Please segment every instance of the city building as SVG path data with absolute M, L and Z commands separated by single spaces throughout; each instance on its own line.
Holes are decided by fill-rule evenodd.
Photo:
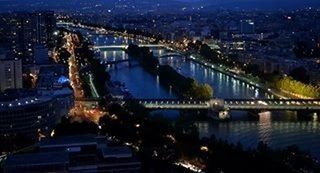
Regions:
M 243 34 L 253 34 L 255 31 L 255 25 L 253 21 L 251 20 L 241 20 L 240 23 L 240 32 Z
M 34 53 L 34 46 L 37 44 L 42 44 L 46 45 L 51 43 L 51 36 L 56 24 L 54 13 L 49 11 L 50 12 L 36 12 L 32 13 L 26 12 L 16 12 L 9 15 L 7 14 L 1 14 L 0 27 L 0 31 L 4 32 L 0 36 L 0 43 L 5 44 L 10 47 L 14 58 L 21 59 L 24 65 L 31 64 L 35 64 Z
M 7 90 L 0 95 L 0 135 L 8 135 L 21 134 L 31 139 L 35 139 L 39 133 L 45 135 L 49 135 L 54 126 L 59 122 L 62 116 L 66 116 L 73 105 L 73 92 L 68 88 L 62 88 L 64 89 L 52 91 L 50 94 L 41 94 L 36 90 L 27 90 L 23 89 L 17 90 Z
M 32 14 L 31 13 L 23 12 L 18 12 L 10 15 L 9 18 L 8 27 L 10 28 L 9 33 L 7 33 L 10 44 L 11 50 L 15 59 L 21 59 L 23 64 L 30 64 L 34 63 L 34 59 L 33 58 L 34 56 L 33 47 L 36 40 L 35 36 L 36 30 Z
M 5 52 L 2 48 L 0 51 L 0 91 L 3 91 L 7 89 L 22 88 L 22 64 L 21 60 L 10 59 L 7 55 L 6 50 Z
M 59 89 L 63 87 L 68 87 L 69 85 L 69 79 L 67 78 L 68 74 L 68 69 L 67 67 L 63 65 L 59 65 L 55 64 L 56 65 L 45 65 L 40 67 L 37 77 L 37 79 L 38 77 L 36 86 L 39 90 L 43 90 L 45 91 L 50 90 Z
M 44 140 L 39 143 L 36 151 L 31 153 L 11 155 L 7 159 L 4 164 L 4 173 L 21 172 L 32 172 L 36 173 L 45 172 L 120 172 L 130 172 L 132 173 L 140 171 L 141 164 L 133 154 L 131 150 L 127 147 L 121 146 L 112 146 L 105 136 L 89 135 L 74 135 L 76 136 L 55 137 L 50 139 Z
M 0 135 L 18 134 L 22 134 L 33 139 L 40 133 L 44 135 L 48 135 L 56 124 L 60 121 L 61 117 L 68 115 L 69 111 L 74 105 L 73 91 L 69 87 L 69 81 L 67 77 L 67 70 L 65 66 L 59 65 L 48 65 L 40 67 L 40 73 L 33 75 L 39 80 L 33 85 L 37 87 L 31 90 L 23 89 L 15 89 L 18 88 L 22 88 L 21 60 L 8 60 L 0 60 L 0 67 L 1 91 L 3 91 L 0 96 Z M 19 62 L 18 67 L 14 66 Z
M 34 52 L 35 64 L 39 65 L 48 64 L 50 63 L 49 58 L 48 51 L 49 53 L 48 48 L 46 48 L 44 44 L 36 44 L 34 48 Z
M 309 72 L 310 74 L 310 81 L 312 84 L 320 86 L 320 70 L 318 69 L 317 71 L 313 71 Z
M 45 45 L 51 43 L 51 36 L 54 30 L 56 24 L 56 20 L 53 11 L 37 11 L 32 15 L 34 15 L 36 28 L 36 43 L 39 44 L 43 44 Z

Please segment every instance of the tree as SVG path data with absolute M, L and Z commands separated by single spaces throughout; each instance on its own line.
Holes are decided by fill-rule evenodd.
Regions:
M 299 41 L 295 43 L 295 47 L 293 49 L 294 54 L 295 52 L 296 57 L 301 58 L 305 57 L 306 55 L 306 46 L 304 42 L 300 41 Z
M 58 52 L 59 52 L 59 63 L 66 64 L 67 64 L 68 60 L 71 55 L 66 48 L 60 48 Z
M 308 85 L 298 81 L 294 80 L 292 77 L 284 76 L 285 77 L 280 77 L 274 78 L 273 85 L 280 90 L 285 90 L 283 91 L 289 92 L 303 96 L 314 98 L 319 98 L 320 96 L 320 87 L 318 86 L 313 86 L 309 84 Z
M 30 72 L 26 72 L 23 76 L 23 88 L 28 88 L 29 89 L 33 87 L 33 81 L 32 83 L 33 78 L 30 74 Z
M 306 69 L 303 67 L 298 67 L 294 69 L 289 73 L 289 77 L 290 75 L 293 79 L 307 84 L 308 83 L 310 82 L 310 78 L 308 74 L 307 73 Z
M 247 67 L 245 68 L 245 72 L 251 74 L 255 76 L 262 76 L 262 72 L 260 70 L 259 65 L 255 64 L 251 64 L 247 65 Z
M 31 139 L 20 133 L 16 133 L 18 134 L 14 134 L 0 135 L 0 152 L 12 152 L 17 150 L 31 145 L 34 141 L 31 140 Z
M 206 100 L 211 99 L 213 95 L 213 90 L 211 86 L 207 84 L 204 84 L 202 85 L 195 81 L 193 81 L 191 89 L 191 94 L 192 92 L 191 97 L 193 97 L 195 99 Z
M 188 118 L 191 116 L 187 115 L 180 115 L 174 125 L 176 140 L 178 141 L 179 149 L 182 151 L 183 155 L 191 158 L 194 157 L 198 157 L 199 151 L 199 134 L 198 129 L 194 123 L 194 119 Z
M 213 54 L 211 49 L 207 44 L 203 44 L 200 48 L 200 54 L 204 57 L 208 59 L 212 59 L 213 58 Z
M 196 40 L 195 43 L 195 45 L 198 51 L 201 47 L 202 45 L 202 42 L 199 40 Z
M 98 132 L 98 126 L 93 122 L 72 122 L 68 119 L 70 118 L 63 117 L 61 120 L 61 123 L 57 124 L 55 128 L 55 136 L 65 136 L 70 135 L 87 134 L 97 134 Z

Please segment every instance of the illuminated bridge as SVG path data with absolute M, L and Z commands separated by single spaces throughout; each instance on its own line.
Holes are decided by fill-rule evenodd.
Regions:
M 119 60 L 109 61 L 105 61 L 104 64 L 112 65 L 121 63 L 126 62 L 130 62 L 133 60 L 129 59 L 122 59 L 124 60 Z
M 285 110 L 296 111 L 300 112 L 304 114 L 309 112 L 313 113 L 316 112 L 320 112 L 320 99 L 312 99 L 307 100 L 297 99 L 284 99 L 286 100 L 278 99 L 227 99 L 195 100 L 164 99 L 132 99 L 128 100 L 114 100 L 113 103 L 125 104 L 131 102 L 137 102 L 142 105 L 147 109 L 154 110 L 212 110 L 218 113 L 218 119 L 226 119 L 230 118 L 229 111 L 232 110 L 255 111 L 278 111 Z M 77 100 L 83 102 L 89 102 L 98 101 L 98 99 L 93 100 Z
M 137 102 L 142 105 L 146 108 L 156 110 L 162 109 L 183 110 L 194 110 L 205 109 L 228 110 L 289 110 L 296 111 L 303 110 L 320 111 L 320 99 L 222 99 L 200 100 L 191 100 L 169 99 L 129 99 L 127 100 L 114 100 L 113 102 L 122 104 L 130 102 Z M 79 99 L 76 101 L 84 101 L 82 102 L 89 101 L 93 102 L 100 100 L 97 98 L 92 98 L 90 99 Z
M 121 60 L 105 61 L 104 64 L 111 65 L 115 65 L 121 63 L 127 62 L 131 63 L 131 61 L 135 60 L 133 59 L 123 59 Z M 179 53 L 168 53 L 163 55 L 162 55 L 156 58 L 158 58 L 158 59 L 171 57 L 176 56 L 180 56 L 178 57 L 183 56 Z
M 125 49 L 129 46 L 126 44 L 122 44 L 124 45 L 109 45 L 95 46 L 92 48 L 97 49 Z M 142 47 L 157 48 L 167 48 L 167 46 L 162 44 L 140 44 L 137 46 Z
M 320 99 L 307 100 L 295 99 L 289 99 L 285 100 L 277 99 L 256 99 L 258 100 L 250 99 L 225 99 L 227 100 L 219 99 L 213 99 L 205 101 L 197 100 L 188 100 L 166 99 L 141 99 L 136 101 L 143 105 L 148 109 L 206 109 L 229 110 L 294 110 L 309 110 L 320 111 Z
M 171 53 L 167 53 L 160 56 L 157 58 L 163 58 L 174 57 L 178 57 L 182 56 L 182 54 L 177 52 L 173 52 Z

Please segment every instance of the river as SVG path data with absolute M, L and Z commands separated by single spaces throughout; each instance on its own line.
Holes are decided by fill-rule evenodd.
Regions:
M 282 112 L 265 112 L 253 119 L 245 112 L 239 111 L 233 111 L 231 114 L 231 121 L 226 122 L 208 121 L 196 122 L 201 137 L 207 137 L 214 135 L 219 138 L 227 140 L 233 143 L 241 142 L 246 148 L 254 148 L 260 140 L 265 142 L 273 148 L 282 148 L 291 145 L 297 145 L 302 149 L 311 153 L 320 159 L 320 122 L 315 118 L 309 121 L 300 120 L 296 113 L 288 111 Z M 173 57 L 160 60 L 161 64 L 168 64 L 185 76 L 192 77 L 202 83 L 208 83 L 214 88 L 214 96 L 218 98 L 269 98 L 271 95 L 259 89 L 255 89 L 240 81 L 221 73 L 203 66 L 192 61 L 188 61 L 182 58 Z M 134 97 L 139 98 L 177 98 L 174 94 L 159 84 L 159 80 L 156 76 L 152 76 L 136 63 L 130 67 L 127 63 L 117 64 L 117 68 L 112 67 L 108 68 L 110 74 L 113 80 L 117 80 L 125 83 L 127 87 Z M 91 35 L 92 41 L 97 45 L 136 43 L 136 40 L 127 40 L 119 37 L 117 38 L 111 35 Z M 101 49 L 100 57 L 102 61 L 124 59 L 130 58 L 123 50 Z M 167 50 L 161 49 L 154 49 L 153 51 L 156 56 L 165 54 Z M 176 116 L 175 112 L 166 111 L 162 112 L 170 118 Z

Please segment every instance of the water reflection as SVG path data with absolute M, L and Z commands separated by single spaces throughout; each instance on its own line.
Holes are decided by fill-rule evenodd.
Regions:
M 101 49 L 100 53 L 100 57 L 103 59 L 101 60 L 108 61 L 124 60 L 128 59 L 128 56 L 124 51 L 120 50 L 115 50 Z
M 268 111 L 268 112 L 259 113 L 258 115 L 259 117 L 259 133 L 261 141 L 266 142 L 264 143 L 270 144 L 271 141 L 270 136 L 270 131 L 272 127 L 271 118 L 271 112 Z
M 296 113 L 291 111 L 281 112 L 264 112 L 253 118 L 245 112 L 237 111 L 231 111 L 232 121 L 228 122 L 217 122 L 209 121 L 196 123 L 201 137 L 208 137 L 212 135 L 229 141 L 235 143 L 239 141 L 247 148 L 255 148 L 259 141 L 263 141 L 267 143 L 272 147 L 277 148 L 295 144 L 307 151 L 309 151 L 319 157 L 320 155 L 320 126 L 317 120 L 318 115 L 312 115 L 313 121 L 299 121 Z M 214 96 L 221 98 L 260 98 L 273 97 L 268 94 L 258 89 L 251 88 L 248 84 L 227 76 L 211 69 L 206 68 L 196 63 L 177 58 L 170 58 L 166 59 L 161 59 L 160 63 L 170 65 L 176 69 L 182 74 L 186 76 L 196 78 L 199 82 L 208 83 L 214 88 Z M 159 77 L 153 76 L 148 73 L 139 66 L 129 67 L 125 64 L 119 64 L 117 69 L 111 68 L 108 69 L 113 80 L 117 80 L 125 83 L 130 92 L 137 98 L 175 98 L 171 90 L 168 90 L 159 83 Z M 123 51 L 119 50 L 102 50 L 101 54 L 102 60 L 112 60 L 129 59 L 128 55 Z M 160 56 L 165 54 L 167 50 L 159 49 L 153 49 L 155 56 Z M 107 37 L 97 40 L 98 44 L 105 42 L 112 43 L 114 39 Z M 172 114 L 164 112 L 164 115 L 173 118 Z M 133 40 L 128 40 L 128 42 L 133 42 Z M 96 40 L 94 36 L 92 38 Z
M 320 155 L 320 131 L 318 122 L 271 122 L 271 115 L 266 114 L 259 118 L 259 122 L 243 121 L 235 121 L 227 123 L 219 123 L 199 122 L 195 124 L 198 126 L 201 138 L 202 137 L 214 135 L 218 138 L 221 138 L 229 141 L 236 144 L 239 140 L 246 148 L 252 148 L 256 147 L 259 141 L 265 142 L 274 148 L 281 148 L 285 147 L 289 145 L 296 145 L 305 151 L 309 151 L 319 157 Z

